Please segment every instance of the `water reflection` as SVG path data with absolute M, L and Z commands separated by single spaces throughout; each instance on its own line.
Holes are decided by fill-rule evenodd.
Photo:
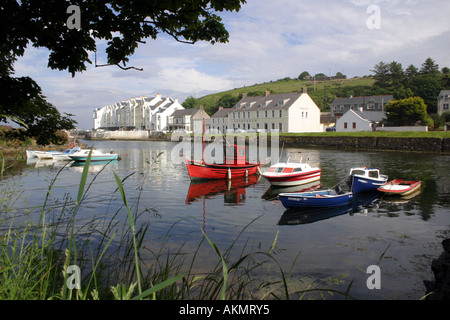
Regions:
M 348 273 L 355 279 L 352 291 L 362 292 L 361 298 L 366 298 L 366 274 L 355 269 L 377 263 L 382 252 L 390 245 L 386 260 L 382 262 L 383 284 L 379 295 L 387 296 L 394 293 L 401 298 L 410 297 L 417 298 L 423 295 L 422 280 L 429 278 L 431 257 L 441 254 L 441 237 L 449 235 L 450 215 L 450 186 L 449 155 L 441 155 L 401 152 L 371 152 L 322 149 L 285 148 L 284 152 L 290 152 L 292 162 L 309 155 L 309 163 L 322 169 L 321 179 L 314 184 L 299 186 L 291 190 L 273 188 L 263 177 L 252 176 L 245 180 L 220 181 L 205 183 L 191 183 L 185 165 L 174 163 L 171 158 L 171 150 L 177 144 L 172 142 L 124 141 L 97 141 L 88 143 L 105 153 L 113 150 L 120 154 L 121 160 L 110 164 L 100 172 L 102 166 L 90 165 L 89 180 L 92 184 L 87 197 L 76 217 L 88 221 L 95 217 L 110 218 L 114 215 L 126 225 L 127 217 L 121 208 L 122 204 L 112 170 L 122 178 L 128 177 L 124 183 L 127 197 L 136 212 L 142 212 L 138 222 L 151 224 L 149 233 L 143 241 L 145 246 L 159 248 L 169 243 L 173 249 L 183 243 L 186 251 L 197 249 L 199 238 L 199 222 L 203 214 L 204 228 L 208 219 L 208 236 L 221 248 L 228 248 L 245 228 L 245 233 L 239 239 L 243 246 L 246 241 L 266 247 L 271 247 L 275 235 L 279 231 L 277 246 L 284 250 L 276 258 L 287 268 L 292 267 L 293 258 L 301 250 L 301 264 L 292 271 L 297 274 L 319 274 L 325 276 Z M 333 187 L 348 174 L 350 168 L 361 165 L 378 167 L 392 179 L 397 178 L 422 180 L 422 192 L 411 199 L 402 199 L 383 197 L 336 210 L 287 211 L 277 199 L 278 192 L 301 192 L 308 189 L 325 189 Z M 28 163 L 24 161 L 7 162 L 1 187 L 5 189 L 14 182 L 21 186 L 23 196 L 14 204 L 21 213 L 25 208 L 42 205 L 51 179 L 59 174 L 51 193 L 52 200 L 63 199 L 66 195 L 76 199 L 82 167 L 68 165 L 62 170 L 58 163 Z M 217 263 L 207 249 L 197 263 L 203 266 Z M 158 242 L 164 238 L 167 243 Z M 414 290 L 419 292 L 412 296 Z
M 246 178 L 238 178 L 227 180 L 215 180 L 191 182 L 186 200 L 186 204 L 196 201 L 201 198 L 202 199 L 215 197 L 220 194 L 224 194 L 224 204 L 233 205 L 241 205 L 245 204 L 246 194 L 246 188 L 259 182 L 262 176 L 256 175 L 252 175 Z

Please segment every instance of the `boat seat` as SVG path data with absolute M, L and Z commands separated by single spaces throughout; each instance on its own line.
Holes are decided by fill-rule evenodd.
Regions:
M 337 194 L 339 195 L 344 193 L 341 187 L 339 185 L 335 187 L 334 190 L 336 193 Z

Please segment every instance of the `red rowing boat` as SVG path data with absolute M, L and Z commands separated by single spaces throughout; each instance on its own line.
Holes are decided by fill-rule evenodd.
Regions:
M 214 164 L 206 163 L 204 160 L 198 161 L 186 159 L 186 164 L 190 178 L 193 179 L 229 179 L 237 177 L 246 177 L 260 172 L 261 163 L 254 163 L 245 161 L 245 148 L 234 145 L 226 149 L 233 150 L 234 155 L 231 159 L 228 155 L 224 164 Z
M 206 163 L 204 155 L 205 145 L 204 132 L 205 124 L 203 121 L 203 157 L 202 161 L 198 161 L 190 159 L 185 160 L 188 172 L 191 179 L 229 179 L 237 177 L 246 177 L 260 172 L 261 163 L 250 162 L 246 161 L 246 148 L 241 146 L 231 145 L 225 148 L 225 159 L 224 163 Z

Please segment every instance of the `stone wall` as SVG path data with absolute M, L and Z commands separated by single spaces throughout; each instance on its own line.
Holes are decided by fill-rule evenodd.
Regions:
M 450 138 L 402 138 L 380 137 L 332 137 L 328 136 L 324 137 L 312 136 L 303 136 L 299 137 L 291 136 L 282 136 L 280 139 L 280 147 L 283 143 L 287 147 L 303 147 L 314 146 L 325 147 L 348 148 L 382 150 L 418 151 L 437 152 L 450 152 Z

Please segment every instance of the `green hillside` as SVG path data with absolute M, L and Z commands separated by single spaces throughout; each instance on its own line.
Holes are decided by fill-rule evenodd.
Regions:
M 260 84 L 256 84 L 244 87 L 205 96 L 197 99 L 197 105 L 203 105 L 205 109 L 209 114 L 213 114 L 217 110 L 219 106 L 229 107 L 239 100 L 241 94 L 246 93 L 250 95 L 263 95 L 266 90 L 272 93 L 285 93 L 299 91 L 305 86 L 309 94 L 322 111 L 327 112 L 332 101 L 337 97 L 346 97 L 351 95 L 356 96 L 378 94 L 386 94 L 386 92 L 374 92 L 373 83 L 376 81 L 371 77 L 364 77 L 362 78 L 355 78 L 342 80 L 324 81 L 316 81 L 291 79 L 272 81 Z M 226 105 L 228 100 L 230 103 Z

